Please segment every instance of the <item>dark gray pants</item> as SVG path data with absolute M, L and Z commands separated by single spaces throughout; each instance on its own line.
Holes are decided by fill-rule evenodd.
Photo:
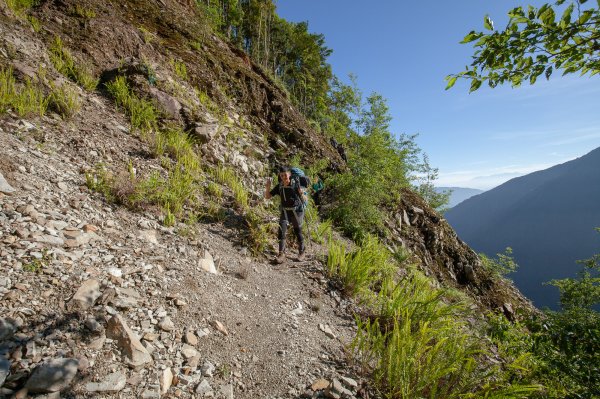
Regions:
M 281 253 L 285 251 L 287 229 L 289 224 L 292 224 L 294 232 L 298 240 L 299 246 L 299 252 L 302 253 L 305 249 L 304 244 L 304 240 L 302 232 L 302 227 L 304 214 L 304 210 L 299 212 L 295 210 L 286 210 L 282 209 L 280 216 L 279 225 L 279 232 L 278 236 L 279 240 L 279 252 Z

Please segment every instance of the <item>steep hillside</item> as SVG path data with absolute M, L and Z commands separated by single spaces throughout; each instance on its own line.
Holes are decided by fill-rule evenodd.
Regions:
M 600 226 L 600 187 L 596 183 L 600 176 L 600 148 L 577 159 L 551 168 L 514 179 L 494 189 L 469 199 L 447 212 L 445 216 L 461 238 L 476 250 L 491 255 L 503 251 L 507 247 L 513 248 L 516 261 L 521 267 L 511 276 L 519 288 L 539 306 L 557 307 L 558 294 L 555 288 L 542 285 L 547 281 L 574 275 L 578 268 L 574 261 L 588 258 L 598 251 L 598 235 L 593 228 Z
M 276 237 L 276 209 L 263 201 L 264 182 L 277 164 L 299 158 L 307 167 L 321 159 L 330 160 L 328 173 L 347 170 L 345 162 L 324 135 L 315 130 L 293 106 L 284 89 L 242 52 L 211 32 L 198 9 L 190 2 L 137 0 L 125 2 L 44 1 L 25 16 L 0 3 L 0 60 L 7 96 L 19 94 L 20 102 L 0 103 L 0 174 L 11 188 L 0 185 L 0 395 L 21 397 L 48 393 L 50 397 L 125 397 L 129 398 L 190 397 L 258 398 L 305 397 L 368 397 L 368 387 L 356 366 L 346 361 L 347 346 L 357 332 L 353 314 L 357 308 L 328 277 L 323 262 L 327 249 L 313 241 L 307 262 L 292 262 L 277 268 L 268 262 Z M 513 319 L 532 306 L 515 288 L 482 269 L 478 258 L 422 199 L 407 189 L 398 208 L 388 210 L 386 246 L 398 253 L 408 249 L 410 262 L 443 286 L 466 292 L 476 310 L 501 312 Z M 33 102 L 37 108 L 23 110 L 17 105 Z
M 451 194 L 447 206 L 449 208 L 451 208 L 466 200 L 467 199 L 484 192 L 483 190 L 469 188 L 459 187 L 436 187 L 436 192 L 441 193 L 451 191 Z

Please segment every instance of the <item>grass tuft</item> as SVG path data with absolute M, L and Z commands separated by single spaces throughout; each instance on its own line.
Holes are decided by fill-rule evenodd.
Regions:
M 58 88 L 53 86 L 49 99 L 49 106 L 62 116 L 65 120 L 71 118 L 78 113 L 81 107 L 81 102 L 78 94 L 76 90 L 64 84 Z
M 129 117 L 132 126 L 139 129 L 143 132 L 148 132 L 157 126 L 158 114 L 152 103 L 146 100 L 138 98 L 131 90 L 128 85 L 126 78 L 122 76 L 118 76 L 115 80 L 106 84 L 107 89 L 114 99 L 117 105 L 123 108 Z
M 77 83 L 88 91 L 92 91 L 97 87 L 98 81 L 92 74 L 89 67 L 77 64 L 74 59 L 69 50 L 65 48 L 60 37 L 56 36 L 50 48 L 50 58 L 57 71 Z
M 183 61 L 179 61 L 172 58 L 170 62 L 173 68 L 174 73 L 180 78 L 185 81 L 189 80 L 188 79 L 187 69 L 185 64 Z
M 48 105 L 48 99 L 45 95 L 40 85 L 34 84 L 30 79 L 26 79 L 25 84 L 17 84 L 11 67 L 6 69 L 0 69 L 0 113 L 4 113 L 11 109 L 21 117 L 28 115 L 37 115 L 41 116 L 46 112 Z

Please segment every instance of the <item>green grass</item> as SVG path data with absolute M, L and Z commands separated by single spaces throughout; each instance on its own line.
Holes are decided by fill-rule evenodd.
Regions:
M 29 15 L 31 16 L 27 16 L 27 20 L 29 21 L 31 26 L 34 31 L 34 32 L 38 33 L 41 31 L 41 27 L 42 27 L 41 23 L 36 17 Z
M 17 16 L 22 17 L 29 9 L 38 4 L 38 0 L 5 0 L 6 4 Z
M 78 5 L 76 5 L 70 9 L 70 13 L 75 16 L 80 17 L 86 20 L 90 20 L 96 17 L 96 15 L 95 11 L 89 8 L 76 4 Z
M 63 83 L 63 85 L 59 87 L 52 86 L 52 90 L 49 97 L 49 106 L 62 116 L 65 120 L 71 118 L 77 114 L 81 107 L 81 101 L 76 90 Z
M 17 114 L 22 117 L 29 115 L 37 115 L 42 116 L 47 110 L 49 99 L 44 93 L 40 85 L 34 84 L 31 80 L 27 79 L 24 84 L 17 84 L 14 77 L 11 67 L 5 69 L 0 69 L 0 113 L 5 113 L 9 110 L 13 111 Z
M 56 36 L 50 48 L 50 58 L 57 71 L 78 84 L 88 91 L 93 91 L 97 87 L 98 79 L 94 77 L 89 67 L 83 65 L 77 64 L 69 50 L 65 48 L 60 37 Z
M 174 72 L 178 77 L 185 81 L 189 80 L 188 79 L 187 68 L 184 62 L 173 59 L 172 58 L 170 62 Z
M 118 76 L 115 80 L 106 84 L 106 88 L 114 99 L 117 106 L 122 107 L 130 118 L 130 122 L 133 127 L 139 129 L 143 132 L 147 132 L 155 128 L 158 120 L 158 113 L 151 102 L 137 97 L 130 89 L 128 84 L 126 78 L 122 76 Z
M 178 128 L 167 128 L 160 131 L 156 134 L 154 150 L 156 156 L 161 156 L 166 153 L 182 165 L 191 173 L 200 173 L 200 161 L 198 156 L 194 149 L 193 141 L 192 140 L 187 133 Z
M 389 278 L 394 269 L 389 250 L 382 245 L 376 237 L 372 236 L 367 236 L 358 248 L 352 252 L 348 252 L 344 243 L 330 238 L 328 246 L 327 267 L 328 276 L 339 278 L 343 285 L 345 292 L 349 295 L 369 296 L 366 294 L 383 281 Z
M 232 169 L 224 166 L 218 166 L 213 172 L 213 176 L 217 182 L 230 188 L 232 191 L 235 203 L 243 212 L 249 209 L 249 195 L 243 184 Z

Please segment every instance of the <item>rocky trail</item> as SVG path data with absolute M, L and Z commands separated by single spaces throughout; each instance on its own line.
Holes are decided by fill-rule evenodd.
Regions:
M 89 93 L 80 118 L 66 123 L 56 115 L 30 120 L 9 117 L 0 122 L 0 172 L 5 179 L 0 201 L 0 397 L 33 397 L 56 398 L 112 397 L 116 398 L 205 397 L 228 398 L 355 397 L 360 388 L 345 361 L 344 351 L 356 328 L 346 301 L 329 286 L 317 257 L 321 248 L 315 247 L 305 263 L 295 262 L 292 255 L 283 266 L 252 258 L 240 243 L 239 230 L 224 223 L 195 225 L 186 230 L 162 227 L 152 212 L 136 213 L 110 203 L 86 188 L 84 172 L 102 161 L 116 164 L 138 154 L 137 163 L 152 168 L 155 161 L 144 158 L 145 144 L 129 134 L 126 124 L 102 97 Z

